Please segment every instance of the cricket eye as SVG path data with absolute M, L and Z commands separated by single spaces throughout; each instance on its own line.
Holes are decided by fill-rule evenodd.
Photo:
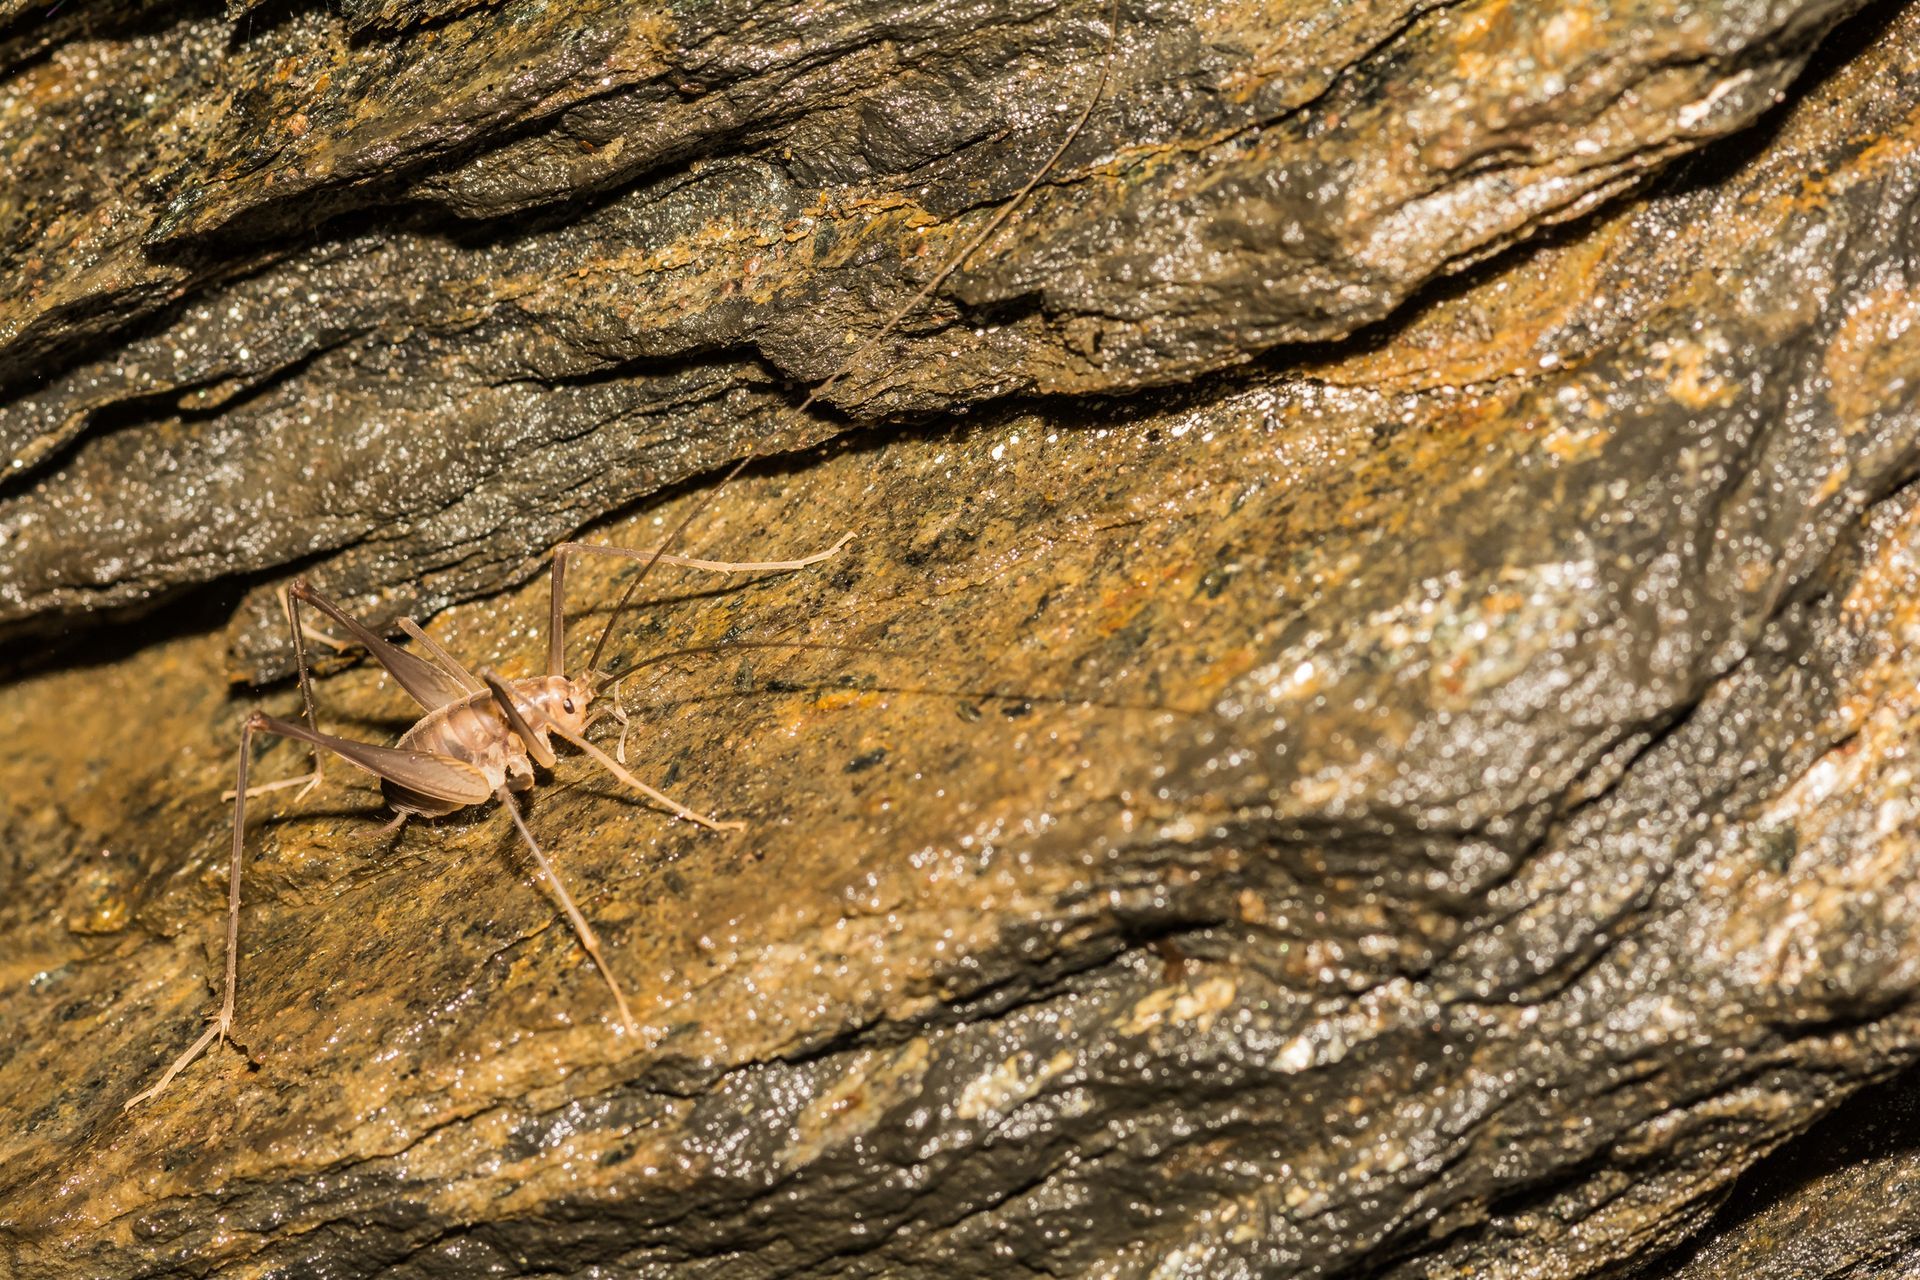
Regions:
M 563 709 L 565 713 L 570 715 L 575 713 L 575 707 L 571 698 L 563 699 Z

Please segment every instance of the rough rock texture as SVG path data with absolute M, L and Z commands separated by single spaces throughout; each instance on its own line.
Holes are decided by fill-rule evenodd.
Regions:
M 1313 4 L 1124 6 L 1110 95 L 1029 210 L 807 422 L 786 411 L 1035 170 L 1098 77 L 1105 15 L 1067 6 L 375 6 L 2 10 L 0 249 L 0 427 L 16 464 L 0 495 L 0 607 L 21 673 L 0 691 L 0 1018 L 0 1270 L 39 1276 L 1260 1276 L 1497 1277 L 1901 1275 L 1920 1260 L 1886 1086 L 1920 1046 L 1920 3 Z M 383 616 L 495 591 L 433 619 L 442 644 L 517 676 L 541 663 L 545 585 L 525 582 L 551 541 L 599 518 L 595 539 L 644 546 L 712 496 L 700 477 L 749 449 L 782 450 L 698 512 L 693 548 L 758 558 L 857 540 L 817 571 L 745 582 L 668 577 L 613 642 L 639 775 L 749 828 L 714 836 L 633 804 L 577 755 L 535 797 L 531 816 L 636 997 L 631 1038 L 496 811 L 377 834 L 378 793 L 355 784 L 255 805 L 237 1034 L 142 1110 L 120 1109 L 197 1031 L 217 981 L 238 670 L 283 671 L 272 591 L 293 564 Z M 375 739 L 406 720 L 378 673 L 330 659 L 319 689 L 328 726 Z M 586 562 L 570 579 L 576 662 L 630 569 Z M 1811 1129 L 1826 1159 L 1799 1184 L 1766 1156 Z M 258 776 L 296 774 L 304 757 L 266 747 Z
M 1861 1280 L 1898 1280 L 1920 1271 L 1920 1225 L 1909 1207 L 1920 1180 L 1920 1111 L 1915 1102 L 1915 1073 L 1911 1071 L 1859 1094 L 1841 1111 L 1769 1157 L 1745 1182 L 1696 1243 L 1636 1274 L 1636 1278 L 1661 1276 L 1679 1280 L 1727 1280 L 1758 1275 L 1844 1276 Z
M 0 207 L 0 388 L 14 388 L 0 427 L 9 487 L 0 491 L 0 635 L 155 599 L 186 585 L 306 562 L 339 593 L 387 618 L 500 588 L 553 541 L 644 493 L 710 469 L 749 446 L 788 447 L 818 433 L 785 420 L 786 382 L 822 378 L 1038 167 L 1098 78 L 1105 16 L 1101 4 L 682 6 L 524 1 L 504 6 L 129 16 L 125 32 L 46 45 L 33 11 L 0 46 L 0 163 L 18 180 Z M 1559 12 L 1545 5 L 1207 3 L 1125 6 L 1111 92 L 1042 197 L 950 292 L 988 313 L 942 305 L 834 396 L 847 413 L 954 410 L 1013 394 L 1105 391 L 1180 380 L 1292 340 L 1338 337 L 1379 319 L 1436 275 L 1594 207 L 1689 149 L 1753 123 L 1856 0 L 1690 5 L 1644 0 Z M 243 613 L 241 650 L 257 675 L 287 669 L 269 592 Z

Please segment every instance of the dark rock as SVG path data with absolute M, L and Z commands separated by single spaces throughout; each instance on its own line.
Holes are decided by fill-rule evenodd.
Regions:
M 1907 1259 L 1903 1148 L 1844 1136 L 1920 1050 L 1920 487 L 1920 4 L 1848 6 L 1845 4 L 1126 9 L 1114 95 L 1030 214 L 834 397 L 844 416 L 974 413 L 846 436 L 781 410 L 896 304 L 1042 160 L 1098 61 L 1098 23 L 1081 11 L 710 10 L 644 33 L 630 12 L 385 4 L 259 16 L 223 74 L 290 109 L 264 49 L 324 28 L 352 86 L 314 91 L 307 131 L 237 168 L 219 129 L 170 155 L 169 204 L 109 267 L 62 277 L 68 312 L 22 310 L 8 349 L 48 374 L 4 419 L 33 450 L 5 499 L 7 609 L 17 635 L 210 581 L 254 590 L 158 610 L 150 635 L 93 634 L 1 692 L 0 842 L 0 1271 L 59 1277 L 191 1275 L 1699 1277 L 1894 1274 Z M 431 607 L 527 578 L 552 540 L 648 493 L 594 536 L 646 546 L 691 512 L 698 552 L 762 558 L 857 539 L 819 570 L 743 583 L 660 576 L 614 638 L 638 774 L 750 829 L 714 836 L 627 803 L 578 756 L 533 798 L 532 819 L 633 993 L 641 1034 L 629 1037 L 500 816 L 481 810 L 377 839 L 377 793 L 352 786 L 254 805 L 236 1034 L 139 1110 L 119 1109 L 196 1035 L 219 978 L 231 754 L 248 703 L 226 696 L 231 638 L 254 670 L 275 670 L 268 572 L 297 561 L 381 608 Z M 540 582 L 444 610 L 430 628 L 452 650 L 519 676 L 539 668 L 547 602 Z M 331 661 L 319 689 L 328 728 L 376 739 L 402 710 L 375 671 Z M 632 568 L 588 561 L 571 576 L 576 663 Z M 84 55 L 118 61 L 232 28 L 209 14 Z M 1837 1153 L 1803 1188 L 1767 1183 L 1810 1130 Z M 717 494 L 686 479 L 786 441 L 794 447 Z M 1656 178 L 1657 164 L 1755 121 L 1782 91 L 1792 103 Z M 1332 184 L 1310 211 L 1286 193 L 1316 164 Z M 440 40 L 426 70 L 394 72 L 399 46 Z M 305 757 L 272 745 L 255 776 L 293 776 Z M 130 266 L 180 272 L 148 306 Z M 1824 1250 L 1771 1243 L 1820 1228 Z
M 737 3 L 649 15 L 622 4 L 524 3 L 502 8 L 386 6 L 147 20 L 120 39 L 15 44 L 12 98 L 0 118 L 22 199 L 0 216 L 0 386 L 16 388 L 0 419 L 12 482 L 0 495 L 0 634 L 46 633 L 206 582 L 304 564 L 335 593 L 387 622 L 520 581 L 551 542 L 649 493 L 714 468 L 749 442 L 778 451 L 818 436 L 764 410 L 789 402 L 752 363 L 762 358 L 789 378 L 822 379 L 1038 168 L 1098 79 L 1103 35 L 1097 7 L 820 5 L 760 15 Z M 941 304 L 837 390 L 833 402 L 859 417 L 954 411 L 1013 393 L 1110 391 L 1176 381 L 1289 341 L 1338 337 L 1379 319 L 1435 276 L 1594 207 L 1681 153 L 1753 122 L 1855 0 L 1696 7 L 1641 0 L 1596 12 L 1385 4 L 1287 11 L 1125 6 L 1113 85 L 1055 181 L 951 288 L 982 315 Z M 259 678 L 290 670 L 271 591 L 260 591 L 234 635 L 244 669 Z M 376 495 L 338 493 L 338 477 L 359 480 L 403 436 L 409 460 Z M 721 364 L 689 407 L 681 361 Z
M 1920 1265 L 1920 1241 L 1909 1205 L 1920 1180 L 1920 1128 L 1916 1128 L 1915 1080 L 1913 1071 L 1855 1095 L 1832 1115 L 1764 1161 L 1736 1187 L 1701 1240 L 1635 1275 L 1634 1280 L 1715 1280 L 1760 1275 L 1844 1276 L 1878 1280 L 1912 1275 Z

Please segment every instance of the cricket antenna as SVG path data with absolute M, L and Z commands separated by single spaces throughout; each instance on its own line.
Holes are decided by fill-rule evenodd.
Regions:
M 989 223 L 945 263 L 934 276 L 888 318 L 860 348 L 825 379 L 811 389 L 793 414 L 798 419 L 850 372 L 864 362 L 895 329 L 994 236 L 1055 167 L 1082 132 L 1110 83 L 1117 46 L 1119 0 L 1109 0 L 1107 38 L 1099 77 L 1092 94 L 1055 150 L 1018 192 L 996 213 Z M 590 673 L 598 673 L 600 658 L 617 619 L 662 556 L 678 544 L 693 520 L 705 512 L 723 490 L 763 453 L 756 447 L 735 462 L 703 499 L 676 523 L 619 597 L 593 649 L 587 668 Z

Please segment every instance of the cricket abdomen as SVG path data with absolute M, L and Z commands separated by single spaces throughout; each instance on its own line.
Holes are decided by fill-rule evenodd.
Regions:
M 511 790 L 526 790 L 535 780 L 527 752 L 488 693 L 483 692 L 436 709 L 415 723 L 396 743 L 398 748 L 461 760 L 478 768 L 485 776 L 490 789 L 496 790 L 504 784 Z M 416 792 L 383 778 L 382 791 L 394 811 L 438 818 L 467 806 Z

